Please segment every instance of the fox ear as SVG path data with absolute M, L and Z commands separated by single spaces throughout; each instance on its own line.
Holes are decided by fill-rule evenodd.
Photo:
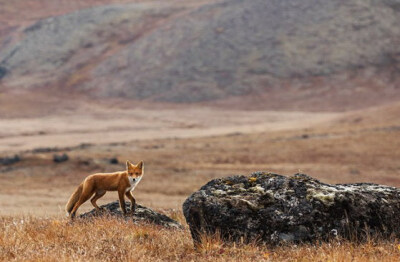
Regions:
M 126 168 L 129 169 L 131 168 L 132 164 L 128 159 L 126 162 Z
M 141 161 L 137 164 L 137 168 L 142 169 L 143 167 L 143 163 L 144 165 L 143 161 Z

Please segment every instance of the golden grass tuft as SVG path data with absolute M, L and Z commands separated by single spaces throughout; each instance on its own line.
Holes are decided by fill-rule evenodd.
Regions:
M 88 221 L 76 221 L 72 223 L 65 219 L 25 217 L 1 217 L 0 222 L 0 260 L 5 261 L 115 261 L 252 261 L 400 261 L 399 241 L 370 240 L 361 244 L 343 240 L 337 240 L 326 243 L 316 244 L 288 245 L 273 248 L 255 244 L 226 244 L 217 236 L 203 236 L 203 242 L 195 249 L 188 229 L 182 230 L 171 230 L 152 225 L 145 224 L 137 225 L 131 222 L 113 218 L 99 218 Z

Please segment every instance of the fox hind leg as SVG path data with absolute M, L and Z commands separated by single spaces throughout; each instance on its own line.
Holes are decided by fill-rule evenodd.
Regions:
M 83 191 L 79 199 L 72 210 L 70 214 L 71 219 L 73 219 L 75 217 L 77 209 L 85 202 L 94 194 L 94 192 L 90 190 L 83 190 Z
M 97 211 L 99 211 L 103 208 L 101 208 L 97 205 L 96 201 L 102 197 L 106 194 L 106 193 L 105 189 L 104 191 L 96 191 L 94 196 L 92 197 L 91 201 L 92 205 L 96 208 Z

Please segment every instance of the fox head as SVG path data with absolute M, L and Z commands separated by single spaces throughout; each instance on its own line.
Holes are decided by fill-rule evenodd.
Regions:
M 144 165 L 143 161 L 141 161 L 136 165 L 132 164 L 129 160 L 126 162 L 126 166 L 129 180 L 132 182 L 134 182 L 138 183 L 141 179 L 144 173 Z

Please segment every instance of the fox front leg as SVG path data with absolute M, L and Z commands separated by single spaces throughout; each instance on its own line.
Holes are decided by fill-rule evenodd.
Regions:
M 118 193 L 119 197 L 120 206 L 123 213 L 125 215 L 127 214 L 126 209 L 124 196 L 124 192 L 123 191 L 119 191 Z
M 136 207 L 136 203 L 135 199 L 132 195 L 130 191 L 126 192 L 125 194 L 131 202 L 131 206 L 130 210 L 132 215 L 134 214 Z

